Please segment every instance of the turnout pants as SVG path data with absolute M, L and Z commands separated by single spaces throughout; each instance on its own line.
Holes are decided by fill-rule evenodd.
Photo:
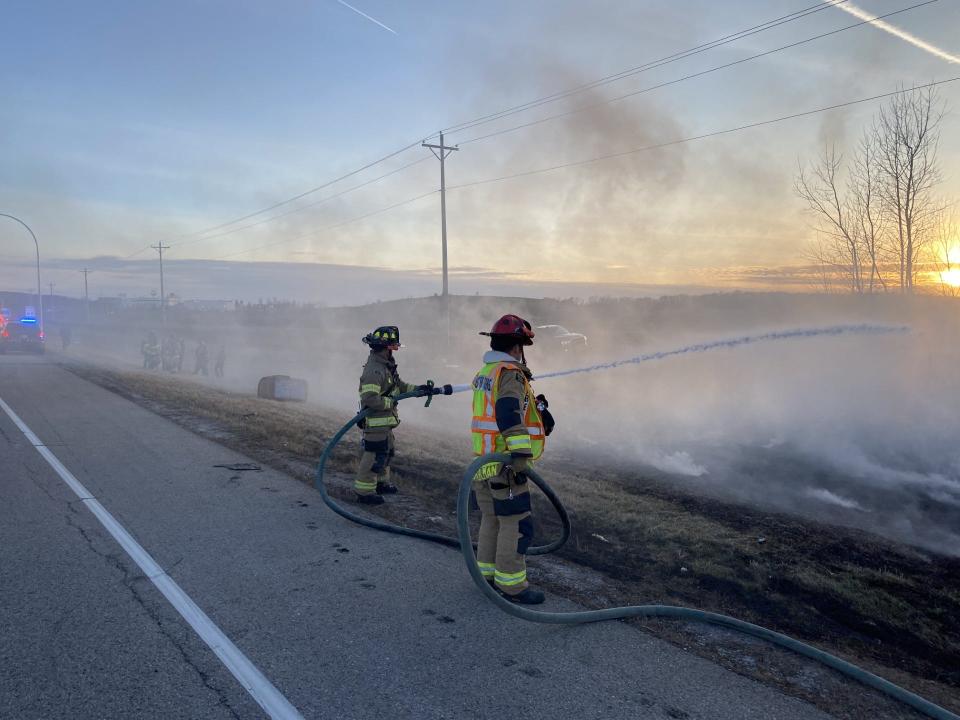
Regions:
M 528 586 L 525 558 L 525 554 L 532 541 L 534 532 L 529 491 L 527 482 L 508 481 L 507 475 L 499 474 L 487 479 L 474 479 L 472 485 L 481 514 L 477 553 L 478 566 L 485 578 L 505 594 L 514 595 L 523 592 Z
M 392 429 L 385 432 L 371 433 L 364 433 L 361 443 L 361 452 L 358 470 L 355 477 L 354 488 L 357 495 L 376 495 L 377 482 L 390 483 L 390 464 L 395 453 L 394 437 Z

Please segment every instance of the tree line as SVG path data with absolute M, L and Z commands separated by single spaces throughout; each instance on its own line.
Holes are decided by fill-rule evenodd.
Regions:
M 908 294 L 930 286 L 947 295 L 960 295 L 960 238 L 955 204 L 937 193 L 944 179 L 938 159 L 941 124 L 947 108 L 933 88 L 905 91 L 891 97 L 864 130 L 852 152 L 845 156 L 833 143 L 825 146 L 819 156 L 805 167 L 801 162 L 794 184 L 795 193 L 804 201 L 814 220 L 815 238 L 805 252 L 817 271 L 817 286 L 826 291 L 846 290 L 853 293 L 898 292 Z

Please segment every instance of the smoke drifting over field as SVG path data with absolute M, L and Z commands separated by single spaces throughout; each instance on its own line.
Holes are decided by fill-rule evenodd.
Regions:
M 462 297 L 451 300 L 451 343 L 448 348 L 445 315 L 439 298 L 308 312 L 253 308 L 244 313 L 192 318 L 177 331 L 188 340 L 187 369 L 192 370 L 191 347 L 203 336 L 212 349 L 222 341 L 228 348 L 227 377 L 217 383 L 251 393 L 259 376 L 283 372 L 309 380 L 312 401 L 337 409 L 346 420 L 355 409 L 357 380 L 366 352 L 359 338 L 378 324 L 399 324 L 405 347 L 398 355 L 402 377 L 409 381 L 469 382 L 487 345 L 476 333 L 504 312 L 517 312 L 537 324 L 558 323 L 589 336 L 586 351 L 564 351 L 542 331 L 527 356 L 532 369 L 540 374 L 746 334 L 847 323 L 908 324 L 908 334 L 805 338 L 688 355 L 596 373 L 539 380 L 534 389 L 546 394 L 558 423 L 542 467 L 569 462 L 596 468 L 596 480 L 649 476 L 678 489 L 874 531 L 890 538 L 953 554 L 960 552 L 960 316 L 956 302 L 932 298 L 735 295 L 593 302 L 589 303 Z M 411 400 L 401 409 L 404 421 L 461 437 L 467 453 L 470 406 L 469 392 L 436 400 L 428 410 Z M 142 327 L 100 327 L 96 350 L 136 364 Z M 400 452 L 404 453 L 402 425 L 398 432 Z

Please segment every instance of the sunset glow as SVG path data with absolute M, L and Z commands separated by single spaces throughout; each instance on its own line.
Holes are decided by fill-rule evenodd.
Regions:
M 960 269 L 952 269 L 952 270 L 941 272 L 940 277 L 943 283 L 952 287 L 960 287 Z

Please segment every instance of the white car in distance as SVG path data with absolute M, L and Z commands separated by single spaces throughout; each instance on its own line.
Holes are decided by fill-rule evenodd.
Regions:
M 550 343 L 557 345 L 564 351 L 579 350 L 585 349 L 587 345 L 587 340 L 586 336 L 580 333 L 572 332 L 562 326 L 553 324 L 535 326 L 536 334 L 536 339 L 541 342 Z

